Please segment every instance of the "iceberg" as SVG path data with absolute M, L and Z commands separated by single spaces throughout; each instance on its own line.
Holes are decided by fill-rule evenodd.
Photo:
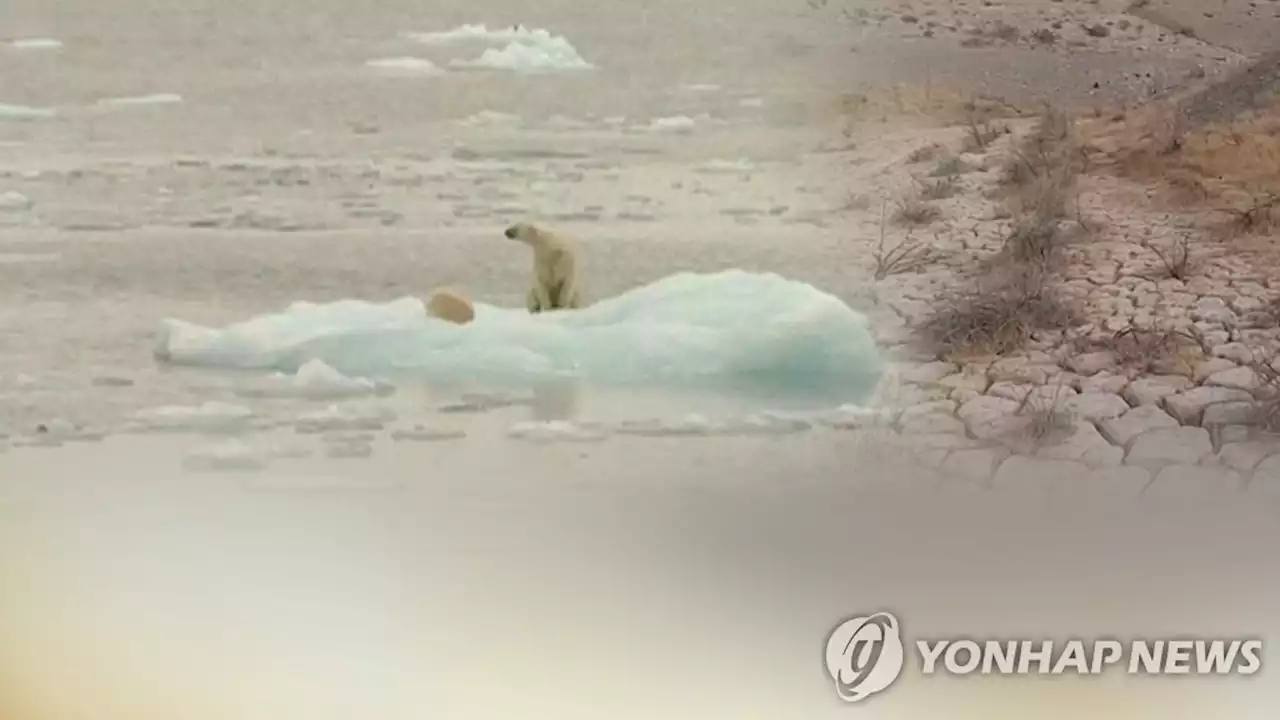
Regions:
M 383 304 L 351 299 L 322 304 L 298 301 L 280 312 L 258 316 L 223 328 L 209 328 L 178 319 L 164 320 L 154 352 L 161 362 L 198 367 L 295 373 L 309 363 L 320 362 L 340 374 L 369 378 L 415 377 L 435 382 L 466 381 L 527 385 L 565 377 L 597 385 L 815 391 L 854 404 L 870 397 L 884 369 L 865 317 L 836 297 L 807 284 L 773 274 L 730 270 L 711 274 L 679 273 L 575 311 L 536 314 L 477 302 L 474 322 L 458 326 L 428 316 L 421 299 L 406 297 Z
M 530 29 L 518 24 L 513 26 L 490 30 L 485 24 L 465 24 L 446 31 L 406 33 L 408 38 L 424 44 L 439 45 L 462 41 L 508 41 L 520 39 L 527 39 L 535 42 L 549 40 L 552 36 L 549 31 L 536 28 Z
M 513 40 L 501 49 L 487 48 L 478 59 L 470 60 L 453 59 L 449 63 L 450 67 L 461 69 L 509 70 L 527 73 L 587 70 L 594 69 L 594 65 L 583 58 L 572 44 L 563 36 L 532 36 Z

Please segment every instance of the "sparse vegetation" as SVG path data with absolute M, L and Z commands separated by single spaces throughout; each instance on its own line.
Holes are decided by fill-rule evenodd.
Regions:
M 968 119 L 968 134 L 966 138 L 964 148 L 966 152 L 981 152 L 986 150 L 995 140 L 1009 132 L 1008 126 L 993 123 L 986 120 L 980 122 L 972 113 Z
M 957 177 L 953 175 L 919 183 L 919 190 L 921 197 L 930 200 L 939 200 L 952 197 L 960 191 L 960 183 Z
M 942 146 L 935 143 L 929 145 L 923 146 L 911 152 L 906 158 L 906 162 L 910 164 L 915 164 L 925 162 L 933 159 L 944 150 Z
M 1075 415 L 1065 402 L 1064 385 L 1057 384 L 1049 397 L 1033 390 L 1026 393 L 1020 401 L 1016 414 L 1026 420 L 1022 430 L 1024 438 L 1037 446 L 1051 443 L 1070 433 L 1074 428 Z
M 972 172 L 977 168 L 955 155 L 950 155 L 939 160 L 938 162 L 930 172 L 930 177 L 952 177 Z
M 1023 216 L 1016 221 L 1003 246 L 1003 255 L 1016 262 L 1030 264 L 1047 269 L 1059 258 L 1063 237 L 1058 220 L 1039 213 Z
M 1254 420 L 1264 430 L 1274 433 L 1280 432 L 1280 372 L 1273 363 L 1255 362 L 1250 365 L 1259 384 L 1252 394 L 1257 405 Z
M 1105 347 L 1114 353 L 1119 366 L 1133 372 L 1144 373 L 1160 370 L 1172 371 L 1176 374 L 1190 374 L 1194 363 L 1203 354 L 1199 339 L 1187 331 L 1172 328 L 1160 329 L 1141 329 L 1132 327 L 1116 333 Z
M 1061 329 L 1076 324 L 1080 317 L 1078 309 L 1064 299 L 1048 283 L 1044 268 L 1032 265 L 1007 265 L 976 277 L 973 285 L 939 301 L 938 308 L 920 327 L 920 335 L 930 350 L 944 357 L 959 358 L 1002 354 L 1020 348 L 1037 329 Z
M 912 195 L 899 200 L 893 218 L 899 224 L 911 226 L 928 225 L 941 217 L 941 211 L 935 206 L 930 204 L 920 197 Z
M 1184 235 L 1173 242 L 1167 250 L 1163 250 L 1159 247 L 1149 242 L 1143 244 L 1157 256 L 1163 266 L 1164 276 L 1181 280 L 1189 279 L 1194 270 L 1189 238 Z
M 885 244 L 886 229 L 885 224 L 885 206 L 882 201 L 879 238 L 873 256 L 875 263 L 874 278 L 881 281 L 892 274 L 912 271 L 927 263 L 933 257 L 930 249 L 912 240 L 909 236 L 896 246 L 888 249 Z

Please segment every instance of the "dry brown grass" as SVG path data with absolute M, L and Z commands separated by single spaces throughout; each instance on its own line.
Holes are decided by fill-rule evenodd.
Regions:
M 1163 248 L 1147 241 L 1143 245 L 1153 252 L 1161 262 L 1164 277 L 1185 280 L 1189 279 L 1197 268 L 1194 257 L 1190 247 L 1190 239 L 1186 236 L 1182 236 Z
M 909 237 L 892 247 L 886 246 L 886 209 L 882 200 L 881 208 L 879 238 L 873 256 L 875 264 L 873 277 L 877 280 L 882 280 L 893 274 L 913 271 L 927 264 L 934 258 L 934 251 Z
M 911 226 L 918 226 L 927 225 L 941 218 L 941 211 L 935 206 L 930 204 L 920 196 L 910 195 L 899 200 L 892 219 L 900 225 Z
M 1176 329 L 1146 329 L 1130 328 L 1117 333 L 1104 347 L 1113 352 L 1119 367 L 1138 374 L 1154 372 L 1183 375 L 1191 375 L 1195 364 L 1204 358 L 1200 340 L 1188 332 Z
M 1071 209 L 1078 176 L 1088 168 L 1087 155 L 1083 152 L 1073 119 L 1063 112 L 1049 107 L 1030 133 L 1015 147 L 1011 149 L 1001 166 L 1001 181 L 1009 208 L 1015 215 L 1030 214 L 1056 219 L 1066 217 Z
M 1056 292 L 1045 269 L 1039 265 L 1009 264 L 978 275 L 971 285 L 939 301 L 937 309 L 918 329 L 919 336 L 929 350 L 942 357 L 964 358 L 1000 355 L 1021 348 L 1036 330 L 1057 330 L 1077 324 L 1080 318 L 1079 310 Z
M 1074 430 L 1075 414 L 1066 402 L 1065 386 L 1059 382 L 1052 390 L 1052 395 L 1047 396 L 1034 390 L 1028 392 L 1022 397 L 1015 414 L 1023 419 L 1026 424 L 1021 427 L 1022 440 L 1034 447 L 1052 444 L 1066 438 Z
M 928 181 L 917 181 L 919 194 L 923 198 L 929 200 L 940 200 L 952 197 L 960 192 L 961 186 L 957 176 L 952 175 Z
M 1220 217 L 1225 237 L 1274 234 L 1280 230 L 1280 101 L 1260 110 L 1249 112 L 1228 123 L 1211 124 L 1193 132 L 1187 132 L 1178 109 L 1170 104 L 1155 105 L 1145 110 L 1094 124 L 1087 131 L 1101 166 L 1121 176 L 1149 183 L 1162 189 L 1165 199 L 1180 210 L 1201 210 Z

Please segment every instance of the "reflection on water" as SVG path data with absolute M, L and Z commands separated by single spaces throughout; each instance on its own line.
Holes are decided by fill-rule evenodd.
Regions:
M 572 379 L 542 383 L 534 387 L 533 402 L 533 419 L 540 421 L 568 421 L 577 419 L 579 406 L 579 387 Z

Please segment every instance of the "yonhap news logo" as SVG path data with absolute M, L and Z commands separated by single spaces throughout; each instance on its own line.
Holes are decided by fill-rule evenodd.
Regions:
M 1120 640 L 1111 638 L 1057 640 L 1040 638 L 1006 639 L 947 638 L 915 640 L 913 654 L 904 640 L 900 622 L 894 614 L 884 611 L 852 617 L 840 623 L 827 638 L 825 657 L 827 673 L 834 682 L 837 695 L 846 702 L 859 702 L 894 685 L 909 661 L 914 663 L 922 676 L 944 675 L 1096 675 L 1119 670 L 1130 675 L 1254 675 L 1262 669 L 1263 643 L 1257 638 L 1143 639 Z

